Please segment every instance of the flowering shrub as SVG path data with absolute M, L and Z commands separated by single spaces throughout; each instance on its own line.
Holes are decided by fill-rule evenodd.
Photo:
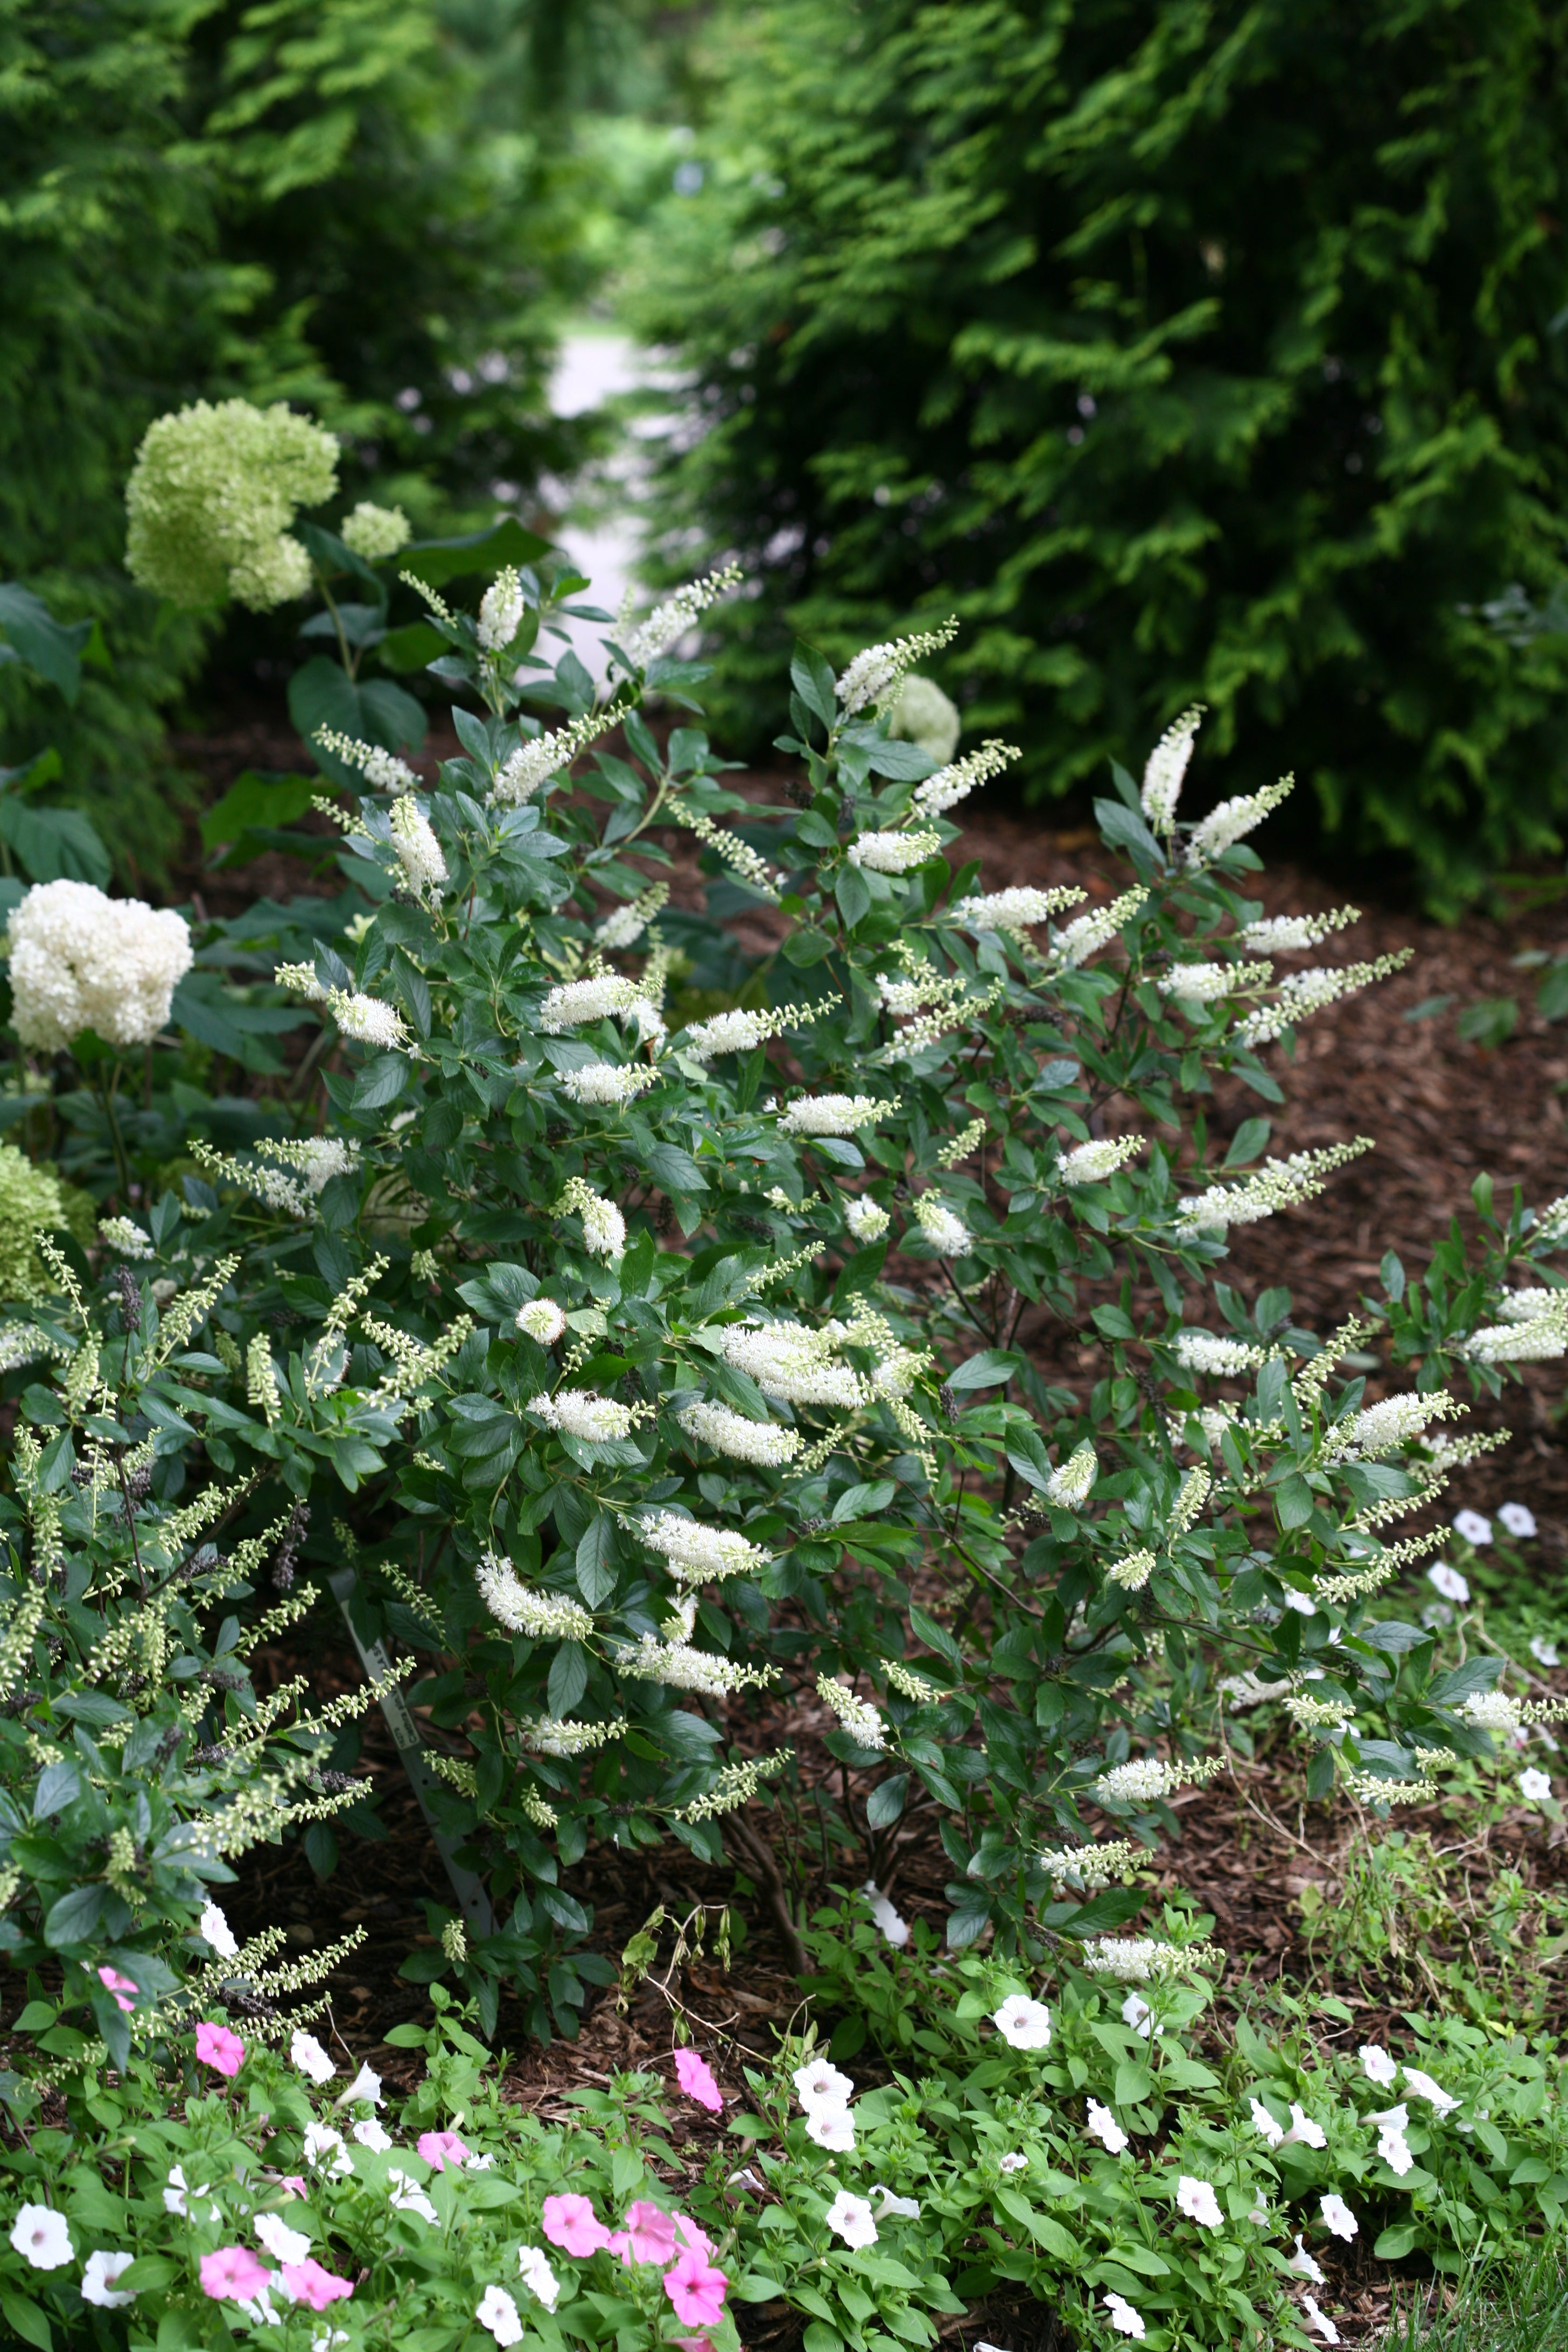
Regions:
M 1262 921 L 1247 839 L 1284 786 L 1179 820 L 1197 714 L 1179 720 L 1100 817 L 1133 871 L 1119 897 L 1082 911 L 1076 889 L 982 891 L 948 864 L 952 812 L 1006 756 L 992 745 L 942 765 L 891 730 L 890 705 L 924 638 L 870 648 L 838 680 L 807 650 L 794 665 L 796 803 L 761 813 L 735 793 L 698 728 L 656 737 L 638 709 L 647 693 L 687 700 L 701 673 L 679 650 L 713 582 L 606 638 L 605 681 L 533 652 L 561 585 L 507 568 L 470 615 L 421 583 L 462 750 L 429 793 L 384 745 L 321 730 L 323 751 L 354 783 L 341 856 L 360 884 L 275 971 L 313 1024 L 325 1131 L 210 1146 L 150 1213 L 121 1181 L 103 1240 L 159 1283 L 202 1275 L 206 1344 L 147 1444 L 199 1442 L 226 1475 L 278 1479 L 290 1498 L 334 1478 L 361 1529 L 359 1622 L 437 1654 L 421 1696 L 463 1748 L 443 1757 L 442 1828 L 489 1883 L 494 1933 L 451 1919 L 409 1973 L 455 1976 L 491 2022 L 503 1978 L 532 1992 L 541 2033 L 608 1974 L 568 1879 L 592 1835 L 721 1854 L 721 1821 L 788 1766 L 762 1727 L 777 1699 L 816 1696 L 875 1849 L 916 1805 L 935 1809 L 953 1866 L 948 1939 L 1019 1957 L 1113 1932 L 1141 1907 L 1127 1863 L 1171 1825 L 1170 1794 L 1216 1771 L 1215 1714 L 1236 1664 L 1295 1716 L 1317 1797 L 1342 1784 L 1376 1810 L 1414 1800 L 1560 1702 L 1516 1699 L 1499 1655 L 1440 1665 L 1436 1632 L 1376 1616 L 1378 1592 L 1429 1547 L 1384 1533 L 1485 1442 L 1451 1434 L 1456 1369 L 1484 1389 L 1568 1341 L 1552 1266 L 1568 1210 L 1496 1212 L 1483 1183 L 1480 1255 L 1447 1244 L 1419 1290 L 1390 1254 L 1384 1305 L 1330 1336 L 1302 1331 L 1279 1289 L 1249 1303 L 1223 1277 L 1228 1229 L 1314 1195 L 1366 1139 L 1276 1159 L 1261 1116 L 1214 1152 L 1203 1098 L 1222 1072 L 1274 1102 L 1278 1042 L 1388 961 L 1279 970 L 1352 917 Z M 1027 1306 L 1094 1338 L 1100 1371 L 1088 1398 L 1047 1383 L 1016 1339 Z M 703 915 L 668 908 L 660 826 L 693 835 L 710 881 Z M 1372 1403 L 1340 1365 L 1376 1337 L 1415 1383 Z M 721 923 L 772 908 L 780 950 L 748 968 Z M 301 916 L 258 909 L 245 951 L 301 940 Z M 145 1187 L 161 1162 L 131 1126 L 121 1156 Z

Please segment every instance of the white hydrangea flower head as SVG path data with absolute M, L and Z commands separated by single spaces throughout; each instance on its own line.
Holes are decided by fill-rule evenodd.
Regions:
M 925 816 L 941 816 L 1021 755 L 1019 749 L 994 740 L 984 742 L 977 751 L 939 770 L 916 786 L 910 803 L 916 813 Z M 905 692 L 912 681 L 906 681 Z
M 594 1619 L 578 1602 L 559 1594 L 540 1592 L 523 1586 L 510 1562 L 494 1553 L 484 1554 L 476 1570 L 476 1582 L 481 1597 L 493 1617 L 510 1631 L 538 1640 L 584 1640 L 594 1631 Z
M 150 1044 L 169 1021 L 173 993 L 194 962 L 189 929 L 178 912 L 154 909 L 139 900 L 115 900 L 89 884 L 60 878 L 31 887 L 7 919 L 14 1029 L 23 1045 L 51 1052 L 66 1049 L 88 1027 L 113 1047 Z
M 405 877 L 414 896 L 422 899 L 437 899 L 449 875 L 443 850 L 423 806 L 410 793 L 396 801 L 390 818 L 391 843 L 404 869 Z
M 658 1082 L 658 1071 L 644 1065 L 616 1065 L 601 1061 L 558 1074 L 563 1090 L 581 1105 L 599 1107 L 614 1107 L 634 1100 Z
M 1155 835 L 1169 835 L 1173 829 L 1181 790 L 1205 706 L 1192 705 L 1169 726 L 1147 759 L 1140 796 L 1143 813 Z
M 143 436 L 127 489 L 127 568 L 138 584 L 187 610 L 219 604 L 230 596 L 254 610 L 266 610 L 309 589 L 312 574 L 301 543 L 287 536 L 299 508 L 322 504 L 335 489 L 338 445 L 334 436 L 278 402 L 263 411 L 238 398 L 214 404 L 200 401 L 155 420 Z
M 500 653 L 509 646 L 519 632 L 527 604 L 516 567 L 507 566 L 495 577 L 481 597 L 477 626 L 478 643 L 482 652 Z
M 410 524 L 400 507 L 384 508 L 363 499 L 341 523 L 338 535 L 351 551 L 367 563 L 383 561 L 399 553 L 407 544 L 412 535 Z
M 987 932 L 1016 934 L 1047 920 L 1051 915 L 1082 900 L 1083 891 L 1073 887 L 1044 890 L 1020 885 L 999 892 L 966 898 L 952 909 L 951 920 L 977 934 Z
M 1082 1143 L 1064 1153 L 1056 1169 L 1057 1181 L 1068 1187 L 1105 1181 L 1143 1150 L 1143 1139 L 1136 1135 Z
M 962 730 L 962 716 L 953 701 L 934 681 L 921 675 L 906 672 L 889 706 L 889 735 L 896 739 L 910 741 L 938 763 L 951 762 Z
M 958 632 L 955 617 L 935 631 L 915 633 L 902 639 L 874 645 L 858 654 L 836 681 L 837 701 L 847 718 L 886 699 L 891 688 L 917 661 L 945 647 Z
M 802 1137 L 849 1137 L 889 1113 L 897 1106 L 879 1097 L 833 1093 L 798 1096 L 778 1118 L 779 1132 Z
M 889 1212 L 869 1196 L 862 1195 L 851 1200 L 845 1208 L 845 1219 L 848 1229 L 858 1241 L 867 1244 L 874 1241 L 888 1230 L 891 1221 Z
M 941 847 L 941 836 L 933 830 L 873 831 L 859 835 L 847 852 L 850 864 L 887 875 L 901 875 L 927 860 Z
M 801 1451 L 803 1441 L 797 1433 L 772 1423 L 757 1423 L 721 1403 L 704 1399 L 689 1406 L 680 1416 L 680 1427 L 689 1436 L 710 1447 L 714 1452 L 762 1466 L 784 1466 Z

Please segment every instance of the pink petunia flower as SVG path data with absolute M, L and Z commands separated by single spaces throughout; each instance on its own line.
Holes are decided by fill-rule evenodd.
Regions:
M 417 2153 L 437 2171 L 442 2171 L 447 2163 L 459 2169 L 468 2158 L 470 2151 L 456 2132 L 448 2129 L 438 2132 L 428 2131 L 421 2135 L 416 2143 Z
M 247 2301 L 264 2291 L 274 2276 L 247 2247 L 236 2245 L 220 2248 L 200 2258 L 199 2277 L 203 2292 L 210 2298 Z
M 291 2197 L 305 2197 L 307 2190 L 303 2177 L 296 2175 L 278 2176 L 278 2184 Z
M 648 2200 L 639 2200 L 629 2205 L 626 2219 L 626 2234 L 630 2259 L 638 2263 L 668 2263 L 676 2252 L 676 2227 L 673 2216 Z
M 203 2021 L 195 2027 L 195 2053 L 198 2061 L 209 2065 L 227 2079 L 237 2074 L 245 2056 L 245 2046 L 239 2038 L 226 2027 L 214 2021 Z
M 138 1989 L 132 1980 L 110 1966 L 103 1965 L 97 1971 L 100 1980 L 112 1994 L 120 2010 L 126 2013 L 132 2012 L 135 2000 L 125 1998 L 127 1994 L 134 1996 Z
M 323 2311 L 334 2301 L 350 2297 L 353 2292 L 353 2282 L 326 2271 L 314 2258 L 308 2257 L 300 2263 L 284 2265 L 279 2274 L 282 2287 L 293 2301 L 305 2303 L 312 2311 Z
M 588 2197 L 575 2193 L 552 2195 L 544 2200 L 542 2214 L 542 2233 L 550 2242 L 574 2256 L 586 2256 L 611 2244 L 611 2234 L 597 2220 Z
M 687 2215 L 678 2213 L 675 2217 L 676 2229 L 684 2244 L 693 2248 L 706 2259 L 710 2257 L 713 2250 L 711 2242 L 699 2225 Z
M 682 2047 L 675 2052 L 676 2072 L 680 2090 L 711 2113 L 720 2113 L 722 2106 L 722 2098 L 708 2062 L 693 2049 Z
M 686 2326 L 711 2328 L 721 2321 L 728 2282 L 726 2274 L 710 2265 L 703 2254 L 689 2247 L 683 2251 L 671 2269 L 664 2274 L 663 2286 L 679 2321 Z

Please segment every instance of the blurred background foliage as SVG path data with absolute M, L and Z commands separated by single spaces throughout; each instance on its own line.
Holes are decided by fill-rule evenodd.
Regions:
M 504 509 L 546 523 L 564 480 L 615 445 L 605 416 L 552 417 L 548 385 L 563 331 L 589 310 L 657 348 L 659 406 L 679 415 L 646 481 L 657 578 L 737 553 L 755 587 L 729 614 L 716 717 L 753 754 L 775 733 L 779 649 L 798 630 L 838 660 L 869 639 L 956 611 L 966 625 L 940 671 L 975 737 L 999 730 L 1024 743 L 1023 790 L 1065 796 L 1143 749 L 1186 701 L 1205 701 L 1231 793 L 1294 769 L 1304 786 L 1276 825 L 1342 868 L 1375 862 L 1453 913 L 1501 866 L 1560 855 L 1568 811 L 1568 0 L 0 0 L 0 186 L 7 253 L 0 346 L 0 574 L 42 591 L 64 619 L 97 618 L 113 668 L 89 663 L 72 710 L 0 668 L 5 760 L 59 745 L 63 794 L 95 811 L 129 878 L 156 879 L 184 822 L 163 731 L 169 716 L 217 727 L 264 697 L 291 623 L 161 614 L 124 576 L 122 483 L 146 423 L 191 397 L 288 398 L 342 436 L 342 497 L 403 504 L 418 531 L 473 529 Z

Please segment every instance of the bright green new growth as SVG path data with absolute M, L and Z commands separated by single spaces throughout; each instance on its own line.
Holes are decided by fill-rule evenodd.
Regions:
M 39 1231 L 70 1229 L 85 1242 L 92 1234 L 90 1204 L 77 1188 L 64 1185 L 56 1175 L 30 1162 L 14 1144 L 0 1145 L 0 1285 L 6 1298 L 27 1303 L 43 1297 L 46 1286 L 36 1240 Z M 84 1231 L 77 1207 L 84 1202 L 89 1212 Z
M 325 501 L 336 487 L 338 446 L 334 436 L 278 403 L 262 411 L 237 399 L 215 404 L 200 401 L 153 422 L 144 436 L 127 490 L 127 567 L 138 583 L 186 610 L 213 605 L 231 598 L 255 611 L 266 611 L 309 589 L 310 558 L 289 532 L 299 508 Z

